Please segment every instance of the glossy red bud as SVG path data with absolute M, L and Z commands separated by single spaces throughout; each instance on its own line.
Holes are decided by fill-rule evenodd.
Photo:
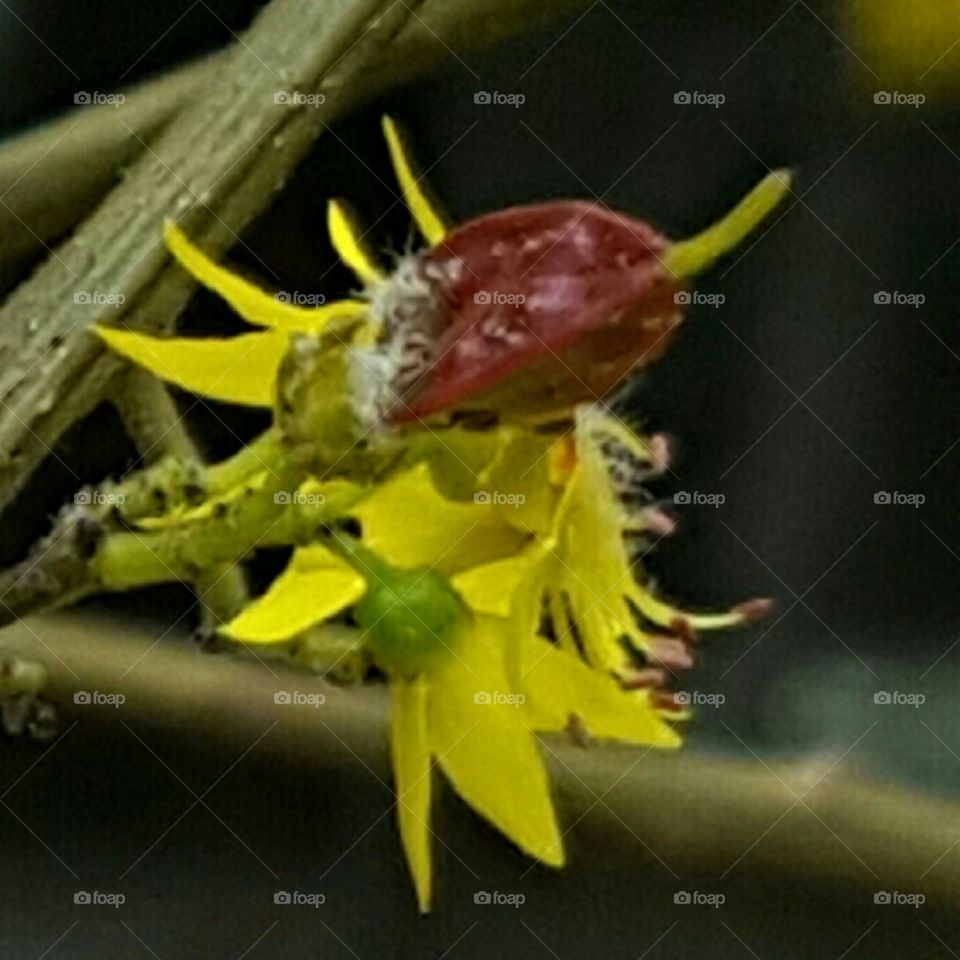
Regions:
M 392 414 L 396 422 L 424 417 L 443 411 L 480 408 L 507 416 L 564 413 L 575 404 L 600 398 L 632 371 L 658 358 L 668 346 L 681 315 L 675 295 L 684 286 L 662 264 L 669 241 L 645 223 L 594 204 L 576 200 L 515 207 L 471 220 L 454 229 L 438 246 L 422 254 L 422 272 L 435 287 L 449 322 L 437 343 L 427 370 Z

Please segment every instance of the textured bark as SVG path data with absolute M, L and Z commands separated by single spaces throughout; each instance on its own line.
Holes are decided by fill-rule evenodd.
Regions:
M 227 57 L 219 53 L 180 68 L 128 92 L 121 111 L 111 106 L 83 107 L 0 146 L 0 289 L 7 290 L 29 261 L 44 250 L 45 245 L 56 242 L 93 210 L 101 198 L 115 185 L 122 169 L 136 160 L 145 147 L 189 98 L 205 88 Z M 51 202 L 51 184 L 55 185 L 56 202 Z
M 249 30 L 242 44 L 235 46 L 203 98 L 180 113 L 78 231 L 14 292 L 0 312 L 0 351 L 7 354 L 0 377 L 0 503 L 6 503 L 65 428 L 96 405 L 119 366 L 86 332 L 89 324 L 123 321 L 133 327 L 156 329 L 176 317 L 188 297 L 191 285 L 171 268 L 159 238 L 164 219 L 176 214 L 214 250 L 219 250 L 266 205 L 274 189 L 300 159 L 333 109 L 284 108 L 273 103 L 274 93 L 286 88 L 320 91 L 322 77 L 339 60 L 348 80 L 347 63 L 362 64 L 364 52 L 387 41 L 410 15 L 405 5 L 394 5 L 392 14 L 377 22 L 386 0 L 342 0 L 319 4 L 305 0 L 273 0 Z M 77 299 L 95 300 L 98 293 L 113 303 L 77 303 Z M 317 39 L 305 45 L 304 35 Z
M 251 220 L 263 211 L 322 130 L 358 102 L 395 84 L 455 49 L 489 41 L 546 16 L 538 3 L 501 0 L 420 0 L 399 4 L 386 0 L 272 0 L 238 43 L 217 61 L 216 69 L 195 68 L 203 88 L 148 146 L 139 142 L 140 156 L 94 212 L 0 308 L 0 508 L 6 506 L 64 431 L 107 396 L 121 364 L 86 332 L 91 323 L 119 324 L 151 331 L 169 329 L 187 301 L 193 284 L 173 267 L 160 241 L 163 220 L 174 217 L 213 254 L 224 251 Z M 324 94 L 320 106 L 277 106 L 273 95 L 281 90 Z M 165 111 L 158 105 L 144 112 L 144 130 L 164 122 Z M 171 81 L 164 102 L 183 98 L 183 84 Z M 110 303 L 76 303 L 85 296 L 108 298 Z M 568 0 L 549 13 L 576 5 Z M 125 145 L 114 143 L 120 160 Z

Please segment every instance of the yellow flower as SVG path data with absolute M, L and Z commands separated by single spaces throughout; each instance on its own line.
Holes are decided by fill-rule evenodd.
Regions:
M 694 614 L 679 610 L 657 596 L 642 567 L 631 556 L 627 538 L 643 537 L 660 539 L 672 531 L 672 521 L 655 506 L 642 502 L 640 506 L 631 505 L 630 497 L 645 497 L 643 482 L 666 468 L 667 448 L 663 438 L 642 438 L 633 433 L 621 419 L 597 405 L 577 409 L 573 438 L 574 459 L 553 519 L 549 550 L 543 559 L 535 583 L 547 602 L 555 632 L 561 645 L 572 650 L 581 649 L 589 662 L 623 678 L 646 679 L 659 685 L 667 679 L 663 670 L 691 665 L 676 641 L 688 646 L 694 631 L 730 628 L 764 612 L 765 605 L 755 602 L 721 614 Z M 634 666 L 639 652 L 656 672 L 638 675 Z M 638 618 L 650 625 L 646 630 L 639 626 Z
M 181 388 L 224 402 L 265 407 L 273 406 L 280 363 L 287 353 L 290 335 L 332 333 L 338 341 L 357 347 L 373 347 L 391 322 L 392 312 L 401 312 L 405 318 L 430 312 L 417 298 L 423 296 L 423 280 L 410 265 L 388 272 L 369 249 L 345 202 L 333 199 L 328 203 L 327 226 L 333 247 L 363 286 L 356 297 L 309 308 L 290 303 L 288 294 L 271 294 L 210 260 L 175 224 L 167 224 L 165 238 L 169 251 L 194 278 L 227 301 L 246 322 L 266 330 L 227 338 L 159 338 L 117 328 L 95 327 L 95 332 L 115 351 Z M 668 245 L 661 263 L 675 278 L 689 278 L 702 271 L 749 233 L 790 192 L 790 171 L 773 171 L 725 217 L 695 237 Z M 394 170 L 408 208 L 430 250 L 448 237 L 451 227 L 419 176 L 399 130 L 390 117 L 383 117 L 383 127 Z M 366 388 L 391 390 L 390 404 L 396 401 L 411 384 L 394 383 L 381 364 L 402 367 L 423 353 L 419 330 L 387 330 L 388 350 L 352 356 Z M 386 411 L 373 406 L 375 415 Z
M 389 675 L 392 697 L 392 750 L 400 831 L 421 910 L 429 909 L 433 892 L 430 844 L 431 768 L 434 759 L 459 796 L 530 856 L 556 867 L 564 863 L 563 845 L 534 731 L 563 731 L 575 718 L 592 736 L 663 747 L 676 747 L 680 739 L 644 692 L 627 692 L 610 676 L 591 669 L 575 655 L 536 635 L 534 627 L 501 598 L 525 593 L 524 584 L 536 562 L 535 551 L 504 558 L 444 578 L 431 569 L 391 567 L 365 548 L 351 548 L 345 557 L 319 545 L 298 549 L 290 566 L 265 595 L 226 628 L 225 634 L 250 643 L 277 642 L 352 605 L 372 660 Z M 429 478 L 418 469 L 419 484 L 429 485 Z
M 767 607 L 759 600 L 720 614 L 694 614 L 677 609 L 659 597 L 629 549 L 628 538 L 661 537 L 670 532 L 671 521 L 654 505 L 630 506 L 630 496 L 645 498 L 642 484 L 666 468 L 667 448 L 663 437 L 641 438 L 608 409 L 592 405 L 577 408 L 573 433 L 559 441 L 516 428 L 501 430 L 495 454 L 476 480 L 472 502 L 453 501 L 439 494 L 425 465 L 396 477 L 363 501 L 353 513 L 362 525 L 364 543 L 390 562 L 405 569 L 434 564 L 443 572 L 455 572 L 516 554 L 527 543 L 531 577 L 525 589 L 534 599 L 527 617 L 538 621 L 545 602 L 558 643 L 572 652 L 582 652 L 591 665 L 627 680 L 663 685 L 670 671 L 691 665 L 687 649 L 695 631 L 731 628 L 762 615 Z M 495 588 L 501 604 L 514 603 L 506 583 Z M 637 654 L 649 666 L 649 672 L 636 671 Z
M 369 343 L 376 335 L 375 322 L 370 313 L 370 299 L 376 287 L 386 279 L 386 273 L 369 250 L 346 204 L 335 198 L 328 203 L 327 224 L 332 246 L 364 286 L 358 297 L 308 308 L 291 303 L 289 293 L 271 294 L 212 261 L 174 223 L 167 223 L 164 236 L 169 251 L 196 280 L 223 298 L 250 325 L 266 328 L 265 332 L 247 333 L 228 338 L 162 338 L 114 328 L 96 327 L 95 332 L 115 351 L 165 380 L 187 390 L 219 401 L 267 408 L 274 404 L 277 373 L 292 334 L 314 334 L 342 328 L 345 340 L 356 344 Z M 394 167 L 412 214 L 431 245 L 442 236 L 442 217 L 430 203 L 415 174 L 400 134 L 392 120 L 385 117 L 383 124 Z
M 613 680 L 596 673 L 574 657 L 507 621 L 474 612 L 468 614 L 447 655 L 415 677 L 392 677 L 392 752 L 400 831 L 421 909 L 428 910 L 432 898 L 430 841 L 431 765 L 433 758 L 459 795 L 527 854 L 555 868 L 564 865 L 563 844 L 550 793 L 549 783 L 534 730 L 562 730 L 577 715 L 592 735 L 641 744 L 676 746 L 677 738 L 636 695 L 622 691 Z M 526 668 L 521 683 L 514 683 L 507 663 L 510 659 Z
M 612 416 L 593 408 L 578 413 L 573 450 L 540 459 L 558 475 L 536 493 L 551 514 L 548 536 L 539 537 L 489 497 L 465 502 L 443 497 L 424 462 L 394 477 L 351 510 L 361 527 L 363 540 L 346 552 L 319 545 L 298 548 L 287 570 L 223 632 L 238 642 L 278 643 L 351 607 L 362 630 L 361 645 L 390 679 L 392 695 L 392 746 L 400 831 L 422 910 L 431 904 L 430 829 L 431 764 L 434 759 L 461 797 L 528 854 L 556 867 L 563 863 L 562 845 L 534 733 L 576 728 L 596 737 L 661 747 L 680 744 L 672 722 L 683 717 L 669 698 L 658 693 L 667 671 L 689 665 L 689 636 L 677 623 L 704 628 L 731 627 L 747 618 L 747 609 L 712 617 L 683 614 L 664 603 L 640 580 L 622 540 L 630 515 L 618 507 L 607 452 L 615 438 L 649 461 L 657 443 L 638 439 Z M 528 450 L 521 456 L 522 438 L 514 433 L 496 470 L 546 452 L 541 438 L 528 433 Z M 677 632 L 672 638 L 644 633 L 637 625 L 637 612 Z M 548 598 L 554 618 L 552 640 L 539 633 L 541 598 Z M 654 665 L 638 669 L 638 654 Z
M 364 285 L 358 297 L 309 310 L 286 303 L 213 263 L 174 226 L 165 233 L 170 251 L 193 276 L 227 300 L 247 322 L 266 329 L 223 340 L 159 339 L 121 330 L 97 330 L 109 346 L 175 384 L 216 399 L 277 408 L 271 461 L 226 471 L 237 482 L 214 488 L 207 502 L 137 522 L 162 539 L 169 527 L 194 526 L 200 539 L 222 513 L 250 501 L 259 507 L 285 503 L 270 485 L 271 471 L 325 493 L 328 481 L 347 485 L 319 525 L 279 527 L 296 547 L 286 570 L 221 632 L 242 643 L 278 645 L 349 611 L 360 628 L 357 646 L 391 681 L 392 751 L 400 830 L 421 910 L 429 909 L 432 896 L 430 841 L 431 769 L 435 761 L 460 796 L 526 853 L 553 866 L 563 865 L 564 850 L 535 733 L 576 729 L 597 737 L 661 747 L 678 745 L 676 704 L 661 689 L 672 672 L 690 665 L 693 631 L 732 626 L 759 612 L 757 604 L 711 617 L 682 613 L 659 598 L 632 554 L 627 538 L 663 536 L 671 524 L 652 504 L 633 505 L 645 479 L 663 468 L 667 455 L 663 439 L 640 437 L 601 405 L 577 407 L 571 434 L 561 437 L 525 424 L 469 429 L 455 423 L 441 431 L 386 428 L 361 445 L 399 395 L 385 369 L 403 374 L 411 357 L 431 357 L 433 331 L 420 324 L 423 278 L 405 261 L 389 276 L 369 253 L 344 204 L 332 201 L 327 213 L 332 244 Z M 772 173 L 727 217 L 694 239 L 670 245 L 663 263 L 679 277 L 692 276 L 743 237 L 789 189 L 789 176 Z M 431 248 L 444 241 L 450 227 L 427 196 L 391 121 L 383 123 L 395 170 L 410 211 Z M 356 540 L 342 534 L 344 520 L 361 530 Z
M 296 333 L 320 333 L 339 323 L 347 331 L 361 321 L 366 311 L 366 304 L 360 299 L 339 301 L 308 309 L 288 303 L 282 294 L 272 295 L 216 264 L 191 243 L 178 227 L 169 223 L 164 233 L 168 249 L 197 280 L 224 298 L 247 323 L 266 328 L 265 332 L 247 333 L 228 338 L 160 338 L 108 327 L 95 327 L 97 334 L 115 351 L 177 386 L 214 399 L 237 404 L 267 407 L 273 406 L 278 367 L 288 348 L 290 335 Z

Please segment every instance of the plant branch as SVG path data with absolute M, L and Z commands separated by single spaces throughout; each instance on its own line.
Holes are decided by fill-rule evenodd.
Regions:
M 954 906 L 960 893 L 960 876 L 944 853 L 956 846 L 959 805 L 886 784 L 852 779 L 838 771 L 812 771 L 808 766 L 718 760 L 691 753 L 639 757 L 637 749 L 601 744 L 585 750 L 556 737 L 544 738 L 544 753 L 553 770 L 563 820 L 581 831 L 602 828 L 622 837 L 636 836 L 637 876 L 649 867 L 650 847 L 676 870 L 724 872 L 742 858 L 743 869 L 793 877 L 798 884 L 840 878 L 871 894 L 880 889 L 924 892 L 930 905 Z M 42 665 L 49 677 L 47 695 L 60 702 L 63 719 L 137 722 L 137 726 L 182 731 L 185 738 L 203 737 L 214 748 L 244 749 L 268 728 L 273 730 L 263 748 L 304 765 L 330 764 L 343 755 L 358 756 L 385 781 L 390 781 L 385 695 L 382 687 L 341 689 L 281 661 L 249 656 L 209 656 L 190 645 L 156 640 L 170 631 L 157 624 L 133 624 L 103 615 L 59 614 L 8 627 L 1 635 L 5 656 Z M 73 694 L 79 690 L 124 693 L 123 707 L 74 706 Z M 324 707 L 275 702 L 274 694 L 280 690 L 323 693 Z
M 115 185 L 120 171 L 139 157 L 145 147 L 187 101 L 205 88 L 223 65 L 227 54 L 219 53 L 188 64 L 126 92 L 121 111 L 110 105 L 82 107 L 0 145 L 0 282 L 0 289 L 7 289 L 29 259 L 42 252 L 46 244 L 56 242 L 94 209 L 101 198 Z M 56 185 L 56 203 L 51 202 L 51 186 Z
M 0 351 L 6 358 L 0 376 L 0 507 L 7 505 L 65 430 L 108 396 L 121 363 L 85 332 L 93 323 L 123 323 L 132 328 L 153 331 L 169 330 L 194 288 L 186 275 L 174 268 L 160 241 L 163 220 L 175 215 L 211 254 L 222 253 L 266 206 L 323 129 L 359 103 L 399 83 L 453 51 L 488 42 L 545 17 L 545 10 L 533 0 L 424 0 L 398 4 L 389 0 L 272 0 L 236 45 L 214 63 L 195 66 L 195 76 L 172 79 L 163 94 L 140 109 L 138 129 L 125 121 L 122 109 L 115 118 L 128 132 L 109 138 L 104 154 L 122 163 L 132 142 L 139 153 L 122 182 L 112 188 L 98 208 L 0 308 Z M 106 181 L 90 177 L 73 182 L 66 220 Z M 277 106 L 273 95 L 281 89 L 325 95 L 321 105 Z M 49 130 L 6 150 L 21 153 L 8 162 L 7 175 L 24 166 L 24 156 L 33 155 Z M 68 157 L 94 128 L 109 121 L 102 113 L 68 138 Z M 48 191 L 38 178 L 25 177 L 22 190 Z M 59 220 L 38 231 L 29 223 L 27 230 L 52 236 L 64 225 Z M 25 194 L 17 200 L 24 211 L 43 205 Z M 185 99 L 184 87 L 203 83 L 202 94 Z M 550 13 L 581 5 L 582 0 L 566 0 Z M 108 295 L 110 303 L 96 302 L 95 294 Z M 77 294 L 87 294 L 90 302 L 77 304 Z M 170 104 L 184 102 L 180 113 Z
M 116 405 L 130 436 L 147 465 L 155 465 L 167 458 L 196 463 L 198 472 L 202 469 L 202 456 L 189 434 L 184 420 L 164 383 L 140 368 L 134 368 L 128 372 L 116 398 Z M 229 564 L 199 573 L 192 584 L 202 606 L 201 630 L 211 635 L 218 626 L 236 616 L 249 599 L 244 572 L 240 564 Z M 134 481 L 142 488 L 144 478 L 137 477 Z

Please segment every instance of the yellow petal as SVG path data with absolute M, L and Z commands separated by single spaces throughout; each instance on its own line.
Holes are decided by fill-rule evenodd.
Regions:
M 176 386 L 213 399 L 236 404 L 269 407 L 273 404 L 277 368 L 287 349 L 288 339 L 285 334 L 274 332 L 245 334 L 227 339 L 158 338 L 130 331 L 97 326 L 93 329 L 112 349 Z
M 482 484 L 486 490 L 499 495 L 500 502 L 497 507 L 506 521 L 519 529 L 543 535 L 549 535 L 559 500 L 557 485 L 551 483 L 551 451 L 557 442 L 553 437 L 536 435 L 526 431 L 507 428 L 502 430 L 503 435 L 498 456 L 482 474 Z
M 532 568 L 544 557 L 545 547 L 538 543 L 514 556 L 474 567 L 457 574 L 451 578 L 451 584 L 468 606 L 477 613 L 506 618 L 510 616 L 514 607 L 514 596 L 521 583 L 530 576 Z
M 273 643 L 285 641 L 307 628 L 336 614 L 359 599 L 364 594 L 366 587 L 365 579 L 343 560 L 319 544 L 296 549 L 287 568 L 272 584 L 266 594 L 256 600 L 220 631 L 233 640 L 249 643 Z
M 566 728 L 572 715 L 580 718 L 592 736 L 666 747 L 677 747 L 681 740 L 676 732 L 650 704 L 648 692 L 642 691 L 626 691 L 607 674 L 589 667 L 573 653 L 569 653 L 538 637 L 518 638 L 518 676 L 513 678 L 514 686 L 525 694 L 524 712 L 527 722 L 537 731 L 559 731 Z
M 566 596 L 552 589 L 547 595 L 547 608 L 558 645 L 562 648 L 574 653 L 578 653 L 577 639 L 567 606 Z
M 430 837 L 431 757 L 427 723 L 427 685 L 422 679 L 411 682 L 397 680 L 392 683 L 392 728 L 391 749 L 397 799 L 397 813 L 401 837 L 421 912 L 429 912 L 432 895 L 432 871 Z
M 447 220 L 438 207 L 429 197 L 427 191 L 421 184 L 422 177 L 417 177 L 412 159 L 404 141 L 403 134 L 391 118 L 384 116 L 382 122 L 383 130 L 396 176 L 408 208 L 423 235 L 430 245 L 434 246 L 441 242 L 449 230 Z
M 422 463 L 391 480 L 362 503 L 353 514 L 362 524 L 364 545 L 394 565 L 406 569 L 430 567 L 442 573 L 449 573 L 511 554 L 524 544 L 524 535 L 505 524 L 498 512 L 485 503 L 466 503 L 449 500 L 440 495 L 433 483 L 429 465 Z
M 252 324 L 292 331 L 317 332 L 325 328 L 334 319 L 345 319 L 363 316 L 368 307 L 362 301 L 350 300 L 338 301 L 311 308 L 301 307 L 280 301 L 277 294 L 268 293 L 213 261 L 189 240 L 185 234 L 172 222 L 165 226 L 165 239 L 169 250 L 185 269 L 198 281 L 221 296 L 242 318 Z
M 595 636 L 605 633 L 625 633 L 642 648 L 646 648 L 643 634 L 637 628 L 625 598 L 629 598 L 649 621 L 659 626 L 669 627 L 680 617 L 697 630 L 723 629 L 741 624 L 750 614 L 743 609 L 717 614 L 687 614 L 659 600 L 642 580 L 643 570 L 633 564 L 623 542 L 622 531 L 628 520 L 613 493 L 602 447 L 611 440 L 640 463 L 654 460 L 654 454 L 647 442 L 616 416 L 599 407 L 578 408 L 575 428 L 578 456 L 558 511 L 556 528 L 561 558 L 566 566 L 566 586 L 573 602 L 575 617 L 593 623 L 596 628 L 584 631 Z M 598 661 L 589 650 L 590 660 L 610 664 L 605 660 Z M 590 645 L 590 635 L 584 639 Z
M 384 280 L 385 274 L 365 244 L 353 217 L 345 204 L 336 200 L 329 200 L 327 211 L 327 224 L 332 244 L 340 258 L 356 275 L 365 284 L 372 285 Z
M 429 723 L 432 749 L 443 771 L 462 798 L 528 854 L 553 866 L 564 865 L 562 841 L 551 798 L 547 774 L 533 734 L 525 723 L 519 704 L 497 701 L 510 693 L 499 657 L 504 625 L 496 619 L 478 617 L 467 630 L 454 654 L 432 673 Z
M 588 660 L 595 666 L 609 670 L 621 667 L 626 657 L 619 638 L 626 635 L 643 647 L 642 637 L 632 611 L 625 598 L 636 589 L 634 571 L 622 538 L 620 519 L 605 476 L 590 459 L 581 459 L 575 467 L 557 514 L 557 543 L 554 582 L 545 585 L 562 590 L 569 599 L 571 611 Z
M 409 451 L 410 463 L 424 461 L 430 465 L 433 482 L 439 492 L 447 499 L 471 502 L 478 487 L 478 479 L 497 456 L 505 440 L 506 432 L 498 426 L 488 430 L 465 429 L 457 427 L 415 431 L 404 438 Z

